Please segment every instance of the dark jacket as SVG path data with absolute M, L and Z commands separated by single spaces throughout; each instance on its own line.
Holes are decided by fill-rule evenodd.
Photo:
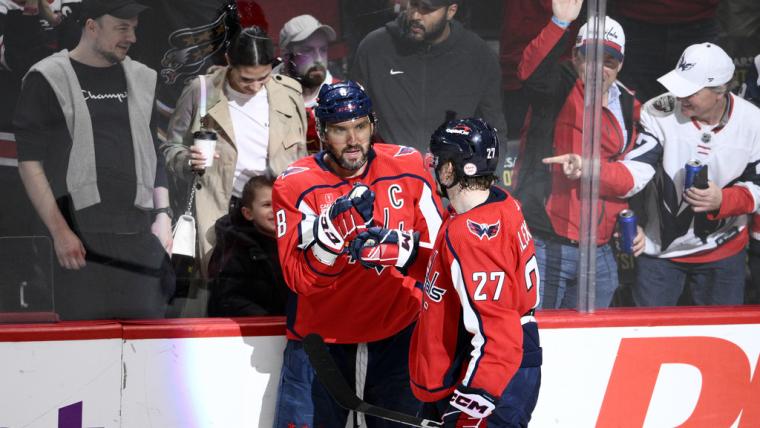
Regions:
M 402 18 L 395 20 L 367 35 L 358 47 L 351 77 L 365 86 L 372 100 L 379 122 L 378 127 L 379 135 L 385 142 L 413 147 L 425 154 L 432 133 L 446 120 L 447 112 L 453 112 L 460 118 L 474 116 L 481 117 L 498 130 L 504 149 L 506 141 L 506 126 L 501 104 L 500 70 L 497 56 L 480 37 L 465 28 L 457 21 L 451 21 L 451 34 L 445 41 L 435 45 L 408 42 L 403 35 Z
M 262 234 L 252 223 L 241 218 L 232 220 L 228 214 L 216 221 L 215 229 L 218 240 L 209 263 L 210 286 L 211 292 L 208 308 L 208 316 L 244 316 L 267 315 L 284 315 L 287 298 L 289 292 L 283 278 L 278 256 L 276 239 Z

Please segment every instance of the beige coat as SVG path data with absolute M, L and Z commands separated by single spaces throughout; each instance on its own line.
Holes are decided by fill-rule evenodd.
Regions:
M 218 137 L 216 149 L 220 155 L 201 177 L 197 189 L 194 206 L 197 227 L 198 251 L 202 275 L 206 277 L 207 264 L 215 243 L 214 226 L 216 220 L 228 212 L 229 201 L 232 195 L 234 174 L 237 161 L 237 148 L 226 96 L 223 90 L 226 79 L 227 68 L 223 67 L 206 76 L 207 98 L 207 128 L 215 131 Z M 307 154 L 305 137 L 307 122 L 300 84 L 291 78 L 280 75 L 274 75 L 266 85 L 269 104 L 269 122 L 268 169 L 271 176 L 277 176 L 291 163 Z M 172 181 L 180 185 L 175 188 L 182 189 L 172 196 L 184 207 L 187 202 L 187 186 L 192 180 L 194 175 L 188 165 L 190 147 L 193 143 L 192 133 L 200 129 L 199 107 L 200 81 L 196 77 L 182 92 L 170 121 L 166 143 L 161 146 L 166 159 L 167 171 Z M 246 126 L 236 122 L 233 126 Z

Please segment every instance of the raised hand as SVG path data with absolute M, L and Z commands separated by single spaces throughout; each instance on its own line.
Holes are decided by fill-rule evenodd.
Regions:
M 553 15 L 561 21 L 570 22 L 574 21 L 578 16 L 583 5 L 583 0 L 552 0 L 552 9 Z

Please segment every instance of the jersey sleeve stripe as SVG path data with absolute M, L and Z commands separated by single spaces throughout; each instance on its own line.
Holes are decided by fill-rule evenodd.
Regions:
M 314 242 L 313 232 L 314 224 L 318 216 L 310 206 L 304 201 L 300 200 L 298 204 L 298 211 L 303 214 L 302 220 L 299 223 L 299 239 L 298 248 L 305 250 Z
M 428 234 L 429 242 L 420 240 L 419 245 L 424 248 L 432 249 L 442 223 L 442 216 L 437 207 L 434 201 L 432 190 L 426 181 L 423 188 L 422 196 L 420 200 L 419 207 L 420 211 L 424 218 L 428 228 Z
M 455 290 L 459 296 L 462 307 L 462 320 L 467 331 L 473 335 L 471 342 L 472 346 L 471 359 L 462 382 L 463 386 L 469 386 L 472 379 L 477 371 L 481 359 L 485 352 L 485 347 L 487 343 L 487 338 L 483 331 L 482 321 L 479 314 L 470 298 L 461 267 L 458 256 L 450 241 L 448 231 L 446 232 L 445 238 L 447 246 L 454 258 L 450 268 L 452 282 Z

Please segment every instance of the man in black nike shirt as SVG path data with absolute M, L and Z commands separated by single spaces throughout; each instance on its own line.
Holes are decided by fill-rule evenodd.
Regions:
M 30 199 L 52 239 L 60 268 L 55 275 L 55 307 L 62 319 L 139 318 L 163 318 L 173 282 L 166 251 L 171 246 L 170 219 L 163 159 L 156 152 L 153 114 L 156 79 L 156 72 L 128 58 L 127 51 L 134 42 L 139 13 L 146 9 L 132 0 L 84 0 L 82 7 L 82 35 L 76 49 L 56 53 L 32 66 L 25 78 L 14 120 L 19 156 L 19 171 Z

